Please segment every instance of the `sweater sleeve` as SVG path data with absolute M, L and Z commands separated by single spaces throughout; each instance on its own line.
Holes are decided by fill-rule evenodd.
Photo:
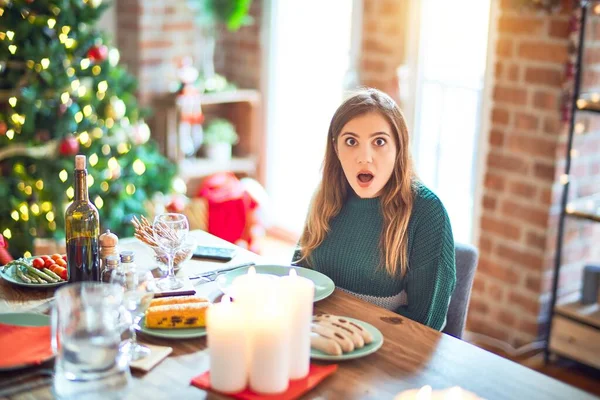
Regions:
M 440 331 L 444 326 L 448 310 L 448 305 L 456 283 L 455 253 L 453 235 L 448 215 L 440 200 L 436 196 L 426 199 L 415 212 L 420 213 L 416 217 L 416 224 L 409 256 L 409 269 L 404 281 L 404 287 L 407 295 L 408 305 L 399 307 L 396 312 L 404 316 Z

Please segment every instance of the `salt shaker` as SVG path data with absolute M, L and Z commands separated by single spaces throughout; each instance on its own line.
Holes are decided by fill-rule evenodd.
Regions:
M 121 268 L 125 271 L 127 271 L 131 269 L 136 267 L 135 263 L 134 262 L 134 252 L 132 251 L 122 251 L 121 253 L 120 251 L 120 256 Z
M 120 265 L 120 260 L 119 256 L 115 255 L 108 255 L 104 261 L 105 265 L 102 271 L 101 280 L 104 282 L 110 283 L 112 274 L 114 270 L 118 269 Z

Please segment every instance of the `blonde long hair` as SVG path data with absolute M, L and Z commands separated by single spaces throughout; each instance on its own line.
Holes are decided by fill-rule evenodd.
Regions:
M 322 171 L 322 178 L 311 204 L 304 229 L 300 239 L 301 259 L 311 264 L 311 254 L 323 241 L 329 232 L 331 219 L 339 213 L 349 194 L 352 190 L 345 176 L 336 151 L 336 141 L 343 127 L 355 117 L 375 111 L 387 119 L 395 135 L 397 152 L 393 173 L 383 189 L 380 198 L 384 224 L 380 245 L 382 260 L 389 275 L 396 276 L 399 267 L 401 277 L 406 274 L 408 267 L 408 237 L 407 232 L 414 199 L 414 184 L 416 180 L 410 152 L 408 129 L 403 115 L 396 103 L 386 94 L 375 89 L 369 88 L 359 91 L 341 104 L 332 118 L 329 129 Z

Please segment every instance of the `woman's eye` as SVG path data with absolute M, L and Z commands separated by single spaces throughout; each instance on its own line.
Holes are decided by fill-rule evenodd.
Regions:
M 349 146 L 355 146 L 357 143 L 356 139 L 352 138 L 353 137 L 349 137 L 345 139 L 345 144 Z
M 376 146 L 380 146 L 379 147 L 383 146 L 388 142 L 383 138 L 376 138 L 374 142 Z

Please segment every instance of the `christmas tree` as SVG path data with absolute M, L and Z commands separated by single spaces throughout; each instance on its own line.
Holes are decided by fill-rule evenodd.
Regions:
M 119 66 L 119 53 L 93 25 L 107 6 L 98 0 L 0 0 L 0 199 L 0 232 L 9 244 L 9 250 L 15 257 L 33 251 L 33 240 L 37 237 L 64 238 L 64 209 L 73 200 L 72 174 L 75 154 L 84 154 L 88 156 L 89 190 L 90 198 L 99 210 L 102 228 L 109 228 L 121 236 L 133 234 L 129 221 L 133 214 L 145 214 L 144 202 L 157 192 L 169 192 L 176 169 L 157 150 L 155 144 L 149 141 L 150 133 L 135 99 L 135 79 Z

